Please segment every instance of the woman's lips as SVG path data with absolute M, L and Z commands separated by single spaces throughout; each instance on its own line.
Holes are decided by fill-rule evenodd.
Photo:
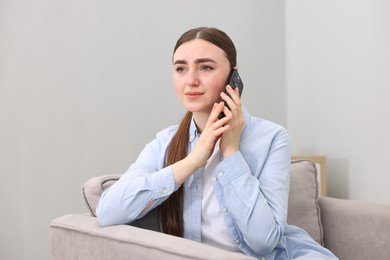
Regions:
M 191 99 L 195 99 L 199 97 L 205 93 L 202 92 L 189 92 L 185 93 L 186 96 Z

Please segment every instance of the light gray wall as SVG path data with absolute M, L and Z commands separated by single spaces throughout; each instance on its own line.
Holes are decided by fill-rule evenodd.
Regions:
M 325 154 L 328 158 L 328 183 L 329 195 L 337 197 L 390 203 L 390 164 L 386 162 L 390 157 L 390 115 L 390 2 L 385 0 L 375 0 L 371 1 L 359 0 L 327 1 L 298 0 L 300 1 L 286 1 L 287 90 L 288 96 L 287 114 L 289 131 L 292 141 L 294 154 Z
M 81 193 L 81 186 L 90 177 L 103 174 L 122 173 L 136 157 L 145 144 L 153 138 L 156 131 L 178 122 L 184 112 L 174 94 L 171 79 L 171 53 L 176 39 L 187 29 L 197 26 L 216 26 L 226 31 L 234 40 L 238 49 L 240 71 L 245 84 L 243 99 L 249 111 L 254 114 L 287 125 L 286 113 L 284 5 L 283 1 L 236 1 L 232 0 L 204 1 L 104 1 L 2 0 L 0 4 L 0 169 L 1 176 L 0 259 L 49 259 L 49 223 L 51 219 L 69 213 L 86 212 Z

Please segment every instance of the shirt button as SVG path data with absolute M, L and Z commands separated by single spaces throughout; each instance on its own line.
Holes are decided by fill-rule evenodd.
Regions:
M 164 196 L 165 195 L 168 194 L 168 189 L 164 188 L 163 191 Z
M 212 179 L 213 182 L 216 182 L 217 180 L 214 176 Z
M 223 208 L 223 212 L 226 213 L 228 212 L 228 209 L 227 208 Z
M 237 239 L 235 240 L 236 244 L 239 244 L 241 242 L 239 241 L 241 240 Z
M 224 175 L 224 172 L 220 172 L 219 175 L 221 177 L 225 176 Z

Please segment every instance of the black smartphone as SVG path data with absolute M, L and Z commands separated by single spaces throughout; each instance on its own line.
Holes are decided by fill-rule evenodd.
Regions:
M 239 89 L 239 93 L 240 97 L 241 97 L 244 85 L 238 72 L 236 69 L 232 69 L 232 70 L 228 78 L 227 84 L 231 86 L 234 90 L 237 86 Z M 226 116 L 225 115 L 222 111 L 218 118 L 220 119 Z M 227 104 L 225 101 L 225 105 L 228 109 L 229 108 Z M 225 89 L 225 93 L 228 94 L 226 91 Z
M 239 92 L 240 98 L 243 90 L 243 88 L 244 86 L 240 76 L 237 70 L 233 68 L 229 76 L 228 80 L 228 84 L 234 89 L 237 87 L 239 88 Z

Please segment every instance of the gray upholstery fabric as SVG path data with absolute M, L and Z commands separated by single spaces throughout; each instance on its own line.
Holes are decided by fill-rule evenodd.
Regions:
M 325 246 L 341 259 L 346 260 L 369 259 L 390 259 L 390 205 L 386 205 L 374 203 L 338 199 L 326 197 L 319 197 L 319 204 L 321 208 L 322 218 L 324 229 Z
M 76 259 L 89 260 L 111 260 L 132 259 L 136 260 L 145 259 L 167 259 L 171 260 L 192 259 L 224 260 L 226 259 L 251 260 L 255 259 L 240 253 L 230 252 L 193 241 L 161 233 L 138 228 L 126 225 L 121 225 L 103 228 L 99 226 L 96 217 L 89 215 L 81 215 L 73 214 L 60 217 L 52 221 L 51 225 L 52 255 L 52 260 L 72 260 Z
M 308 160 L 298 160 L 291 163 L 290 192 L 289 191 L 288 223 L 302 228 L 311 235 L 314 240 L 323 245 L 323 231 L 321 221 L 320 209 L 317 202 L 319 185 L 317 175 L 317 170 L 314 163 Z

